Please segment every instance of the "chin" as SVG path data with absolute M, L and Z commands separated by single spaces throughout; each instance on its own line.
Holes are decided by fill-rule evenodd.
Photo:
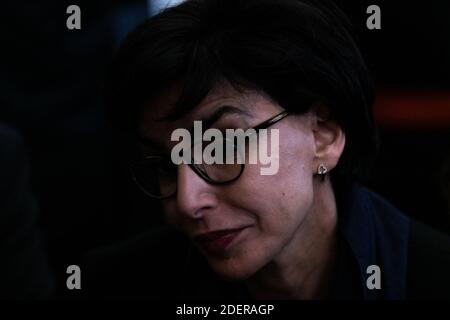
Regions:
M 212 270 L 220 277 L 226 280 L 231 281 L 243 281 L 254 275 L 257 271 L 261 269 L 262 264 L 251 260 L 247 257 L 239 258 L 234 257 L 232 258 L 219 259 L 217 258 L 207 258 L 208 262 Z

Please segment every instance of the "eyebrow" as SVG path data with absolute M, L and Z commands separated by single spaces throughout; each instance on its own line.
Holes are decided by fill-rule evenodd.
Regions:
M 233 106 L 225 105 L 218 108 L 210 115 L 199 120 L 194 121 L 202 121 L 202 130 L 204 131 L 210 128 L 226 114 L 234 114 L 243 115 L 244 117 L 252 119 L 253 115 L 247 111 L 238 108 Z M 156 147 L 159 149 L 163 146 L 160 142 L 152 140 L 145 136 L 139 136 L 139 139 L 142 144 L 153 149 Z M 191 125 L 188 130 L 192 137 L 194 129 L 195 126 Z
M 219 120 L 225 115 L 228 114 L 235 114 L 242 115 L 247 118 L 253 118 L 252 114 L 246 111 L 233 106 L 226 105 L 218 108 L 210 115 L 198 121 L 202 121 L 203 129 L 204 130 L 206 130 L 210 128 Z M 193 126 L 188 130 L 191 132 L 193 131 Z

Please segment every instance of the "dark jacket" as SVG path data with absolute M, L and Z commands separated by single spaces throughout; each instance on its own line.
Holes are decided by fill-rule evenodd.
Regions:
M 336 270 L 330 299 L 363 299 L 367 300 L 390 299 L 450 298 L 450 238 L 406 217 L 380 196 L 354 183 L 337 191 L 339 248 Z M 87 297 L 145 297 L 157 299 L 185 298 L 190 299 L 249 299 L 250 297 L 244 286 L 238 283 L 231 283 L 218 279 L 210 269 L 203 258 L 189 243 L 188 239 L 167 227 L 163 227 L 120 244 L 99 249 L 89 254 L 83 267 L 84 272 L 82 290 Z M 374 265 L 379 267 L 381 278 L 381 289 L 368 286 L 367 281 L 373 272 L 367 268 Z

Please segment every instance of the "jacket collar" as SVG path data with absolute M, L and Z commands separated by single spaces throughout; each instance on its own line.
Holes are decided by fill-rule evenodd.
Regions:
M 406 275 L 409 229 L 409 220 L 383 198 L 361 186 L 355 183 L 348 183 L 347 185 L 341 186 L 336 193 L 338 209 L 338 230 L 351 252 L 350 254 L 356 262 L 358 274 L 353 277 L 359 281 L 364 299 L 404 299 L 406 295 Z M 376 266 L 380 267 L 381 283 L 381 289 L 368 289 L 367 280 L 372 273 L 366 269 L 370 266 Z

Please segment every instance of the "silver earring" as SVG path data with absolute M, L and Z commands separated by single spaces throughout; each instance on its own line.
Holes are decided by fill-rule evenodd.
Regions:
M 318 166 L 317 173 L 320 177 L 321 175 L 322 181 L 323 181 L 325 177 L 325 176 L 328 171 L 327 167 L 322 163 Z

